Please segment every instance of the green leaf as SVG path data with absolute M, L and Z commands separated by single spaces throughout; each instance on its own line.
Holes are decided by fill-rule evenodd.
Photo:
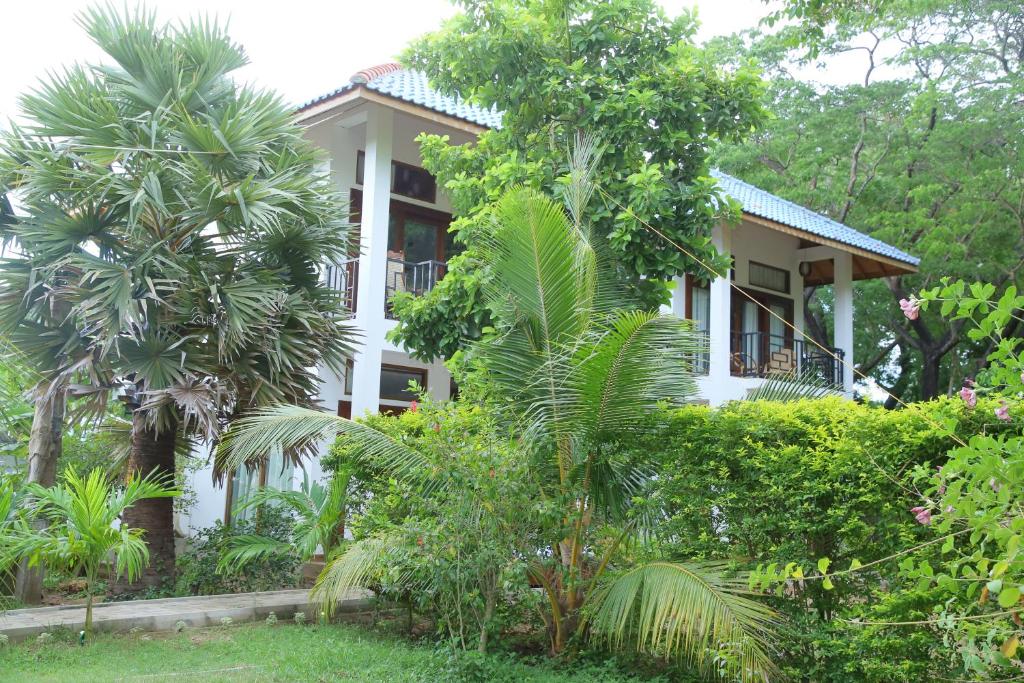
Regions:
M 1020 598 L 1021 594 L 1020 588 L 1017 586 L 1005 586 L 999 593 L 998 601 L 1000 606 L 1007 609 L 1017 604 Z

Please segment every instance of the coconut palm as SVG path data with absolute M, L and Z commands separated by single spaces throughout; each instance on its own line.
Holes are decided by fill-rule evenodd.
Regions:
M 350 477 L 338 472 L 325 487 L 305 476 L 301 491 L 280 490 L 269 488 L 258 489 L 234 508 L 236 513 L 248 510 L 257 510 L 266 505 L 278 505 L 290 513 L 295 521 L 292 541 L 288 543 L 262 535 L 242 535 L 234 537 L 218 564 L 218 571 L 230 573 L 239 570 L 249 563 L 277 554 L 298 554 L 303 562 L 311 560 L 319 548 L 325 557 L 329 557 L 344 533 L 344 525 L 348 502 L 348 488 Z
M 83 477 L 70 467 L 63 474 L 62 482 L 51 488 L 29 483 L 25 492 L 28 498 L 29 514 L 10 525 L 7 531 L 0 530 L 0 566 L 25 557 L 33 565 L 40 563 L 84 576 L 86 584 L 86 634 L 91 634 L 93 606 L 96 585 L 105 564 L 110 566 L 112 577 L 126 575 L 129 581 L 138 576 L 150 560 L 143 530 L 129 527 L 123 521 L 123 512 L 139 501 L 151 498 L 171 498 L 181 492 L 154 478 L 129 477 L 122 488 L 101 471 L 96 469 Z M 36 529 L 29 521 L 29 517 L 41 517 L 49 523 L 48 528 Z M 0 508 L 6 497 L 0 491 Z
M 200 21 L 173 27 L 161 24 L 145 9 L 121 16 L 110 9 L 91 9 L 78 22 L 109 58 L 103 66 L 75 66 L 55 75 L 20 100 L 24 124 L 5 135 L 0 152 L 0 184 L 17 190 L 25 211 L 6 227 L 27 257 L 0 280 L 0 320 L 16 344 L 28 346 L 33 334 L 47 329 L 51 301 L 62 304 L 57 325 L 69 338 L 46 337 L 48 357 L 59 361 L 55 375 L 98 400 L 116 394 L 132 414 L 131 472 L 172 474 L 176 446 L 185 436 L 215 441 L 224 425 L 247 409 L 284 402 L 311 406 L 318 392 L 317 366 L 341 370 L 353 339 L 341 297 L 320 284 L 319 267 L 347 254 L 347 210 L 322 169 L 320 154 L 292 122 L 291 108 L 272 93 L 234 83 L 230 74 L 248 61 L 217 23 Z M 153 584 L 174 573 L 174 545 L 171 500 L 146 497 L 126 511 L 128 526 L 145 528 L 154 560 L 143 578 Z
M 745 584 L 725 579 L 722 567 L 662 561 L 632 566 L 619 550 L 654 530 L 654 521 L 634 511 L 633 500 L 651 474 L 653 463 L 630 462 L 616 455 L 613 445 L 644 428 L 645 420 L 663 401 L 680 402 L 696 394 L 689 360 L 700 357 L 702 340 L 687 320 L 636 308 L 636 302 L 618 286 L 599 239 L 591 235 L 584 215 L 589 195 L 586 164 L 577 164 L 576 178 L 566 191 L 568 211 L 533 190 L 512 191 L 494 207 L 494 233 L 487 241 L 481 266 L 490 269 L 488 301 L 498 323 L 494 334 L 469 349 L 470 362 L 490 388 L 495 408 L 519 433 L 537 487 L 536 498 L 561 506 L 558 523 L 538 519 L 536 537 L 546 539 L 549 545 L 521 550 L 529 562 L 530 578 L 543 588 L 552 651 L 563 651 L 572 637 L 581 632 L 614 646 L 631 646 L 660 655 L 682 655 L 701 668 L 723 667 L 743 680 L 764 680 L 775 671 L 769 652 L 775 615 L 768 607 L 745 596 Z M 430 466 L 418 452 L 363 425 L 315 411 L 282 406 L 238 422 L 218 455 L 230 463 L 242 463 L 271 447 L 300 446 L 339 432 L 362 447 L 356 454 L 392 475 L 423 485 L 424 495 L 447 485 L 444 471 Z M 314 591 L 314 598 L 330 605 L 353 586 L 366 585 L 388 561 L 392 538 L 376 537 L 352 544 L 325 568 Z M 606 539 L 600 529 L 618 528 L 616 538 Z

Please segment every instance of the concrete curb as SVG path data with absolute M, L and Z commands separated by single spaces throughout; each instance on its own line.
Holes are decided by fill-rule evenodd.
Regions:
M 98 632 L 115 632 L 139 629 L 146 631 L 172 631 L 180 620 L 189 628 L 217 625 L 227 616 L 237 623 L 265 619 L 273 611 L 279 619 L 290 619 L 299 611 L 306 612 L 309 621 L 315 621 L 315 608 L 310 604 L 308 590 L 279 591 L 102 603 L 95 606 L 93 616 L 94 629 Z M 11 643 L 32 638 L 45 631 L 62 628 L 77 632 L 84 628 L 85 608 L 77 605 L 13 610 L 0 614 L 0 634 L 6 635 Z M 373 595 L 370 591 L 353 590 L 335 609 L 340 612 L 361 611 L 370 608 Z

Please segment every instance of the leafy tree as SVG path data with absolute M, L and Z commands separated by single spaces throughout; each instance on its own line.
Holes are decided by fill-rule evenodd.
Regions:
M 91 635 L 94 594 L 102 566 L 112 564 L 113 576 L 127 575 L 130 581 L 139 575 L 150 559 L 143 530 L 129 527 L 124 522 L 124 512 L 139 501 L 149 498 L 170 498 L 180 493 L 155 478 L 129 477 L 122 489 L 98 469 L 83 477 L 70 469 L 63 474 L 63 483 L 47 488 L 34 483 L 27 486 L 29 513 L 5 529 L 0 526 L 0 567 L 22 558 L 28 558 L 32 564 L 43 562 L 50 566 L 84 576 L 86 583 L 86 609 L 85 632 Z M 50 523 L 45 529 L 35 529 L 29 520 L 38 515 Z M 4 506 L 5 494 L 0 490 L 0 509 Z
M 975 353 L 960 320 L 951 324 L 928 312 L 909 321 L 892 305 L 918 288 L 932 288 L 942 276 L 981 279 L 1002 288 L 1018 281 L 1024 237 L 1024 153 L 1018 131 L 1022 130 L 1021 15 L 1019 4 L 1000 0 L 919 2 L 887 0 L 874 9 L 859 3 L 826 4 L 800 1 L 788 4 L 803 13 L 828 10 L 821 37 L 808 36 L 805 25 L 787 27 L 770 36 L 755 36 L 751 46 L 736 40 L 722 41 L 714 48 L 724 60 L 757 58 L 771 74 L 770 108 L 776 116 L 745 145 L 724 145 L 716 156 L 723 169 L 921 256 L 921 273 L 858 284 L 856 354 L 862 372 L 871 373 L 897 396 L 930 398 L 949 390 L 978 370 L 971 357 L 985 357 L 984 348 Z M 863 56 L 862 82 L 835 86 L 817 84 L 791 75 L 794 66 L 807 65 L 807 53 L 794 47 L 810 38 L 813 56 L 826 66 L 841 55 Z M 826 287 L 807 290 L 809 333 L 825 342 L 830 336 L 827 320 L 831 296 Z
M 216 439 L 224 423 L 250 408 L 281 402 L 311 405 L 318 391 L 317 365 L 341 368 L 351 337 L 340 298 L 319 283 L 319 265 L 346 254 L 347 243 L 344 205 L 318 166 L 321 156 L 292 122 L 290 108 L 272 93 L 234 84 L 230 74 L 246 63 L 246 55 L 217 24 L 205 20 L 172 27 L 157 23 L 154 14 L 142 9 L 123 17 L 109 10 L 91 10 L 80 17 L 80 24 L 109 58 L 109 66 L 72 66 L 20 99 L 25 125 L 4 136 L 0 173 L 4 185 L 18 189 L 26 211 L 7 228 L 28 258 L 4 264 L 0 316 L 16 345 L 58 364 L 45 367 L 55 381 L 72 382 L 101 401 L 116 390 L 133 415 L 130 471 L 173 476 L 175 447 L 184 438 Z M 143 578 L 152 585 L 174 572 L 172 501 L 146 497 L 126 511 L 127 526 L 145 528 L 155 562 Z
M 775 670 L 769 651 L 774 615 L 767 607 L 741 596 L 719 567 L 700 567 L 664 559 L 635 563 L 621 549 L 652 529 L 655 518 L 634 514 L 635 499 L 654 463 L 623 458 L 607 444 L 642 429 L 643 419 L 665 401 L 680 401 L 696 391 L 686 360 L 699 354 L 701 342 L 687 320 L 637 309 L 638 301 L 605 265 L 605 240 L 597 238 L 584 213 L 591 191 L 585 165 L 573 169 L 574 185 L 567 194 L 569 213 L 536 191 L 521 189 L 508 194 L 493 207 L 494 229 L 480 251 L 491 275 L 486 284 L 486 302 L 496 314 L 495 331 L 469 348 L 470 362 L 493 398 L 489 408 L 519 436 L 535 507 L 528 511 L 538 544 L 520 550 L 529 578 L 544 588 L 543 610 L 553 652 L 562 652 L 579 632 L 617 648 L 632 643 L 639 651 L 686 658 L 705 671 L 720 665 L 743 680 L 760 680 Z M 359 447 L 356 457 L 371 460 L 392 476 L 417 485 L 424 494 L 458 484 L 421 452 L 368 426 L 310 410 L 282 406 L 239 421 L 224 442 L 221 455 L 235 466 L 273 447 L 311 443 L 327 434 L 342 432 Z M 325 569 L 316 588 L 317 599 L 330 604 L 384 563 L 393 545 L 388 538 L 374 537 L 352 544 Z
M 690 13 L 670 20 L 652 0 L 503 0 L 499 2 L 472 0 L 440 30 L 416 41 L 404 56 L 408 66 L 426 71 L 435 87 L 504 112 L 501 128 L 484 132 L 474 145 L 451 146 L 444 136 L 424 135 L 420 139 L 424 165 L 448 192 L 457 218 L 451 228 L 468 251 L 451 262 L 448 272 L 437 288 L 424 297 L 395 297 L 394 309 L 400 321 L 393 338 L 424 358 L 451 356 L 465 341 L 480 338 L 491 317 L 484 304 L 487 272 L 479 251 L 491 232 L 493 202 L 516 185 L 565 191 L 568 167 L 566 152 L 582 132 L 599 136 L 606 150 L 594 172 L 594 183 L 630 210 L 602 201 L 591 208 L 595 237 L 608 245 L 609 264 L 629 286 L 639 289 L 646 306 L 662 300 L 666 291 L 660 281 L 688 272 L 706 273 L 671 244 L 644 231 L 643 220 L 720 271 L 725 262 L 710 243 L 710 230 L 725 208 L 707 171 L 707 150 L 718 139 L 741 141 L 761 118 L 762 84 L 754 70 L 746 66 L 726 70 L 692 41 L 698 24 Z

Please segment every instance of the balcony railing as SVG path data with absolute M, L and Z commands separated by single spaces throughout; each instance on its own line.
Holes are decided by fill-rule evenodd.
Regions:
M 325 282 L 327 286 L 339 292 L 347 309 L 354 314 L 356 310 L 358 272 L 359 262 L 358 258 L 349 258 L 337 264 L 329 264 L 325 270 Z
M 390 302 L 391 297 L 398 292 L 405 292 L 419 296 L 431 290 L 444 275 L 446 271 L 446 263 L 442 261 L 432 260 L 413 262 L 391 258 L 387 259 L 386 299 L 386 317 L 392 317 Z
M 391 296 L 398 292 L 406 292 L 419 296 L 431 290 L 444 275 L 446 271 L 446 262 L 432 260 L 419 262 L 412 262 L 389 258 L 387 262 L 385 289 L 386 302 L 390 300 Z M 354 314 L 356 310 L 359 263 L 358 258 L 349 258 L 337 264 L 329 264 L 324 271 L 325 285 L 340 293 L 344 304 Z M 391 304 L 386 303 L 386 315 L 391 318 Z
M 843 384 L 842 360 L 844 353 L 842 349 L 834 348 L 829 349 L 834 356 L 814 345 L 801 340 L 758 332 L 745 333 L 733 333 L 731 342 L 730 369 L 732 375 L 746 377 L 764 377 L 775 374 L 794 374 L 798 377 L 820 380 L 835 388 L 841 388 Z

